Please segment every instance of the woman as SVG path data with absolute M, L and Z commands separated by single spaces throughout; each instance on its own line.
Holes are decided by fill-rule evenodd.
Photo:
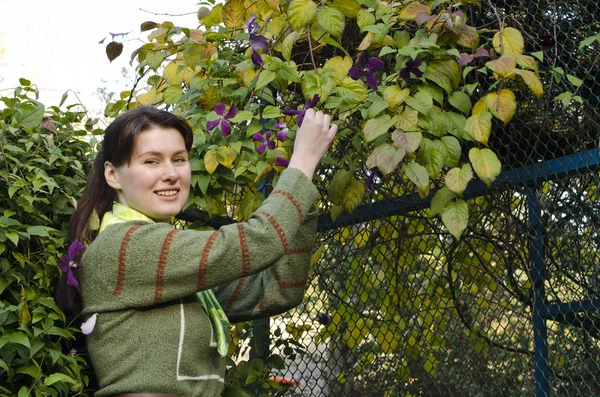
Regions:
M 139 107 L 119 116 L 107 127 L 102 145 L 80 201 L 70 223 L 70 238 L 74 243 L 62 263 L 75 311 L 81 295 L 89 355 L 96 373 L 100 389 L 95 396 L 219 396 L 224 386 L 224 356 L 227 352 L 229 324 L 284 312 L 302 301 L 316 229 L 316 201 L 318 193 L 311 180 L 318 164 L 338 130 L 327 115 L 309 108 L 297 134 L 288 168 L 281 174 L 274 190 L 247 222 L 222 227 L 217 231 L 178 230 L 167 222 L 180 212 L 188 197 L 191 177 L 188 155 L 192 142 L 192 130 L 186 122 L 168 112 L 149 107 Z M 96 213 L 102 221 L 97 232 L 90 229 L 90 220 Z M 81 241 L 87 245 L 79 263 L 78 259 L 83 248 Z

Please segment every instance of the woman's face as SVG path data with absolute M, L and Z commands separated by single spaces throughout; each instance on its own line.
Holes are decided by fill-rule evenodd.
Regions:
M 109 162 L 105 162 L 105 177 L 109 185 L 117 191 L 119 202 L 142 213 L 156 221 L 168 221 L 170 217 L 179 213 L 188 199 L 191 176 L 191 172 L 184 140 L 180 132 L 176 129 L 153 126 L 152 128 L 142 132 L 136 138 L 130 161 L 119 167 L 115 167 Z

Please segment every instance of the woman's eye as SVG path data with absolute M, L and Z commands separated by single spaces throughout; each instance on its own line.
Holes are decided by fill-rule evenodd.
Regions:
M 152 165 L 158 163 L 154 160 L 147 160 L 143 163 Z
M 185 162 L 188 160 L 184 158 L 177 158 L 173 161 L 178 162 Z

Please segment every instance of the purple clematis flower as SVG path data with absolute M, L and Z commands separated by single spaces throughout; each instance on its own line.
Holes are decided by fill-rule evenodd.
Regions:
M 374 57 L 369 58 L 367 63 L 366 55 L 362 52 L 357 61 L 357 66 L 351 67 L 347 75 L 353 79 L 353 80 L 357 80 L 363 77 L 366 77 L 367 84 L 374 90 L 377 90 L 378 84 L 378 80 L 372 73 L 382 70 L 384 66 L 384 62 L 378 58 Z
M 267 148 L 271 150 L 275 149 L 276 145 L 276 140 L 284 142 L 287 138 L 288 129 L 284 122 L 279 122 L 274 125 L 274 127 L 279 129 L 276 134 L 273 134 L 273 131 L 269 130 L 264 134 L 258 132 L 253 135 L 253 139 L 261 143 L 260 144 L 256 151 L 260 154 L 264 153 Z
M 365 186 L 367 191 L 369 192 L 373 192 L 374 190 L 374 180 L 375 176 L 378 176 L 382 180 L 383 176 L 381 172 L 379 171 L 378 167 L 374 167 L 369 169 L 369 174 L 366 180 L 365 181 Z
M 548 53 L 555 45 L 555 41 L 553 37 L 547 34 L 543 34 L 539 43 L 541 49 L 544 53 Z
M 215 120 L 207 121 L 207 130 L 211 130 L 220 125 L 221 127 L 221 131 L 223 136 L 228 136 L 231 132 L 231 126 L 228 120 L 236 116 L 237 110 L 235 106 L 231 106 L 226 115 L 225 112 L 225 103 L 218 103 L 215 107 L 215 111 L 219 118 Z
M 261 143 L 257 149 L 256 148 L 257 153 L 262 154 L 267 148 L 271 150 L 275 149 L 276 145 L 275 140 L 271 139 L 273 132 L 269 129 L 264 135 L 258 132 L 253 135 L 253 139 Z
M 297 121 L 297 125 L 299 128 L 302 124 L 305 114 L 306 110 L 313 108 L 320 100 L 320 96 L 317 94 L 315 94 L 312 99 L 306 102 L 304 106 L 304 110 L 301 111 L 297 110 L 283 110 L 282 113 L 286 115 L 291 116 L 297 115 L 298 117 Z
M 58 262 L 58 266 L 62 272 L 67 274 L 67 284 L 72 287 L 79 288 L 79 284 L 75 278 L 73 272 L 73 268 L 77 268 L 80 267 L 80 260 L 82 255 L 85 248 L 83 244 L 79 240 L 75 240 L 69 247 L 68 252 L 62 256 L 62 257 Z
M 412 58 L 408 58 L 404 68 L 400 70 L 399 74 L 401 78 L 405 80 L 405 82 L 409 82 L 411 78 L 411 73 L 418 77 L 422 77 L 423 72 L 417 68 L 422 64 L 422 60 L 420 59 L 413 60 Z
M 256 51 L 260 50 L 265 49 L 268 45 L 266 37 L 256 34 L 260 28 L 256 21 L 256 15 L 253 14 L 247 22 L 247 31 L 249 35 L 249 39 L 250 45 L 253 51 L 251 58 L 253 63 L 261 67 L 264 63 L 260 54 Z
M 289 164 L 289 160 L 286 159 L 282 157 L 277 157 L 274 162 L 274 165 L 277 166 L 287 167 Z

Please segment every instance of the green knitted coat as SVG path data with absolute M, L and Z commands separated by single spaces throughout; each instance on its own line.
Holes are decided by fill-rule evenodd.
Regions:
M 183 396 L 219 397 L 224 385 L 224 360 L 218 353 L 209 318 L 195 297 L 197 291 L 213 287 L 216 296 L 231 322 L 239 322 L 281 313 L 302 303 L 316 231 L 316 210 L 314 206 L 318 193 L 311 181 L 300 170 L 288 169 L 282 173 L 274 190 L 247 222 L 224 226 L 216 231 L 179 230 L 166 223 L 153 223 L 133 221 L 111 225 L 92 242 L 83 255 L 81 284 L 84 306 L 83 319 L 98 313 L 95 329 L 87 337 L 89 353 L 100 385 L 97 397 L 129 392 L 162 393 Z

